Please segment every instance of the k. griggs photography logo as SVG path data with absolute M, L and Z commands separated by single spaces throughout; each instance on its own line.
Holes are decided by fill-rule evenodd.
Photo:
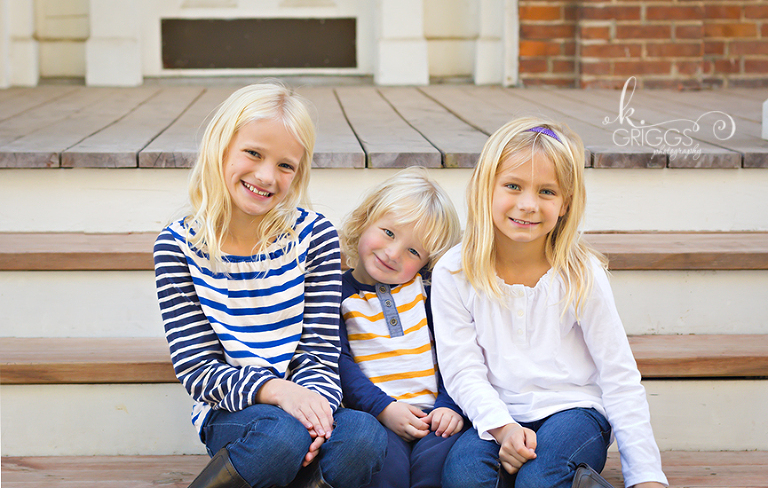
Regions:
M 736 129 L 734 119 L 728 114 L 721 111 L 709 111 L 702 114 L 696 119 L 674 119 L 652 124 L 648 123 L 644 120 L 636 121 L 632 118 L 636 110 L 630 106 L 635 91 L 636 81 L 635 77 L 630 77 L 625 83 L 622 90 L 618 115 L 614 120 L 607 116 L 603 121 L 603 125 L 610 125 L 618 123 L 621 127 L 613 131 L 613 142 L 618 146 L 624 147 L 628 146 L 649 147 L 653 148 L 655 154 L 667 154 L 672 161 L 679 155 L 691 155 L 696 161 L 702 153 L 698 139 L 708 139 L 702 127 L 711 128 L 713 136 L 716 140 L 722 141 L 730 139 L 734 134 Z

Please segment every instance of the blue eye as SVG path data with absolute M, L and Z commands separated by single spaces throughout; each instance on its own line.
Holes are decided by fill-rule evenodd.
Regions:
M 256 151 L 247 149 L 246 148 L 245 152 L 250 155 L 254 157 L 259 159 L 261 158 L 261 154 Z
M 281 163 L 280 162 L 279 167 L 286 169 L 287 169 L 290 171 L 295 171 L 295 167 L 292 165 L 288 163 Z
M 520 189 L 519 185 L 515 184 L 507 184 L 506 187 L 511 190 L 520 190 Z
M 418 258 L 420 258 L 421 257 L 419 253 L 419 252 L 412 248 L 409 248 L 408 251 L 413 255 Z
M 544 189 L 540 192 L 546 195 L 554 196 L 555 194 L 554 190 L 548 189 Z
M 394 238 L 394 233 L 388 229 L 382 229 L 387 236 L 391 238 Z

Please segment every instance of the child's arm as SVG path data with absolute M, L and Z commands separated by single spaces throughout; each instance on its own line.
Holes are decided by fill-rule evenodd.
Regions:
M 477 334 L 473 317 L 466 304 L 471 291 L 469 285 L 457 274 L 451 272 L 450 268 L 458 265 L 461 257 L 452 255 L 456 249 L 452 249 L 437 263 L 432 278 L 432 306 L 438 362 L 447 391 L 476 427 L 482 439 L 493 440 L 488 431 L 514 422 L 505 404 L 488 380 L 488 370 L 482 349 L 477 342 Z
M 289 365 L 291 373 L 290 380 L 320 394 L 328 400 L 333 411 L 341 403 L 341 388 L 338 367 L 340 349 L 339 340 L 339 322 L 338 309 L 341 291 L 340 252 L 337 232 L 325 217 L 318 217 L 314 224 L 305 264 L 303 328 L 301 338 Z
M 602 393 L 603 405 L 617 441 L 621 458 L 622 469 L 626 485 L 630 486 L 644 482 L 656 482 L 665 484 L 667 480 L 661 469 L 660 454 L 653 435 L 646 395 L 624 328 L 616 308 L 606 272 L 594 262 L 592 268 L 594 282 L 591 294 L 580 315 L 584 340 L 598 372 L 597 383 Z
M 256 403 L 256 394 L 265 383 L 278 377 L 271 370 L 254 366 L 234 367 L 226 362 L 221 344 L 202 310 L 193 284 L 186 257 L 179 244 L 183 237 L 174 235 L 169 228 L 159 235 L 154 247 L 154 257 L 157 293 L 167 339 L 169 344 L 173 366 L 177 377 L 193 399 L 229 411 L 237 411 Z

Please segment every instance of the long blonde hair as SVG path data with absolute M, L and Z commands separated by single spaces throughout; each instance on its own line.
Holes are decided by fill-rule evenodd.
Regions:
M 315 130 L 306 100 L 282 84 L 270 82 L 250 85 L 237 90 L 221 104 L 203 134 L 198 156 L 190 177 L 189 194 L 192 212 L 185 220 L 187 227 L 187 238 L 190 246 L 207 253 L 211 262 L 215 266 L 222 263 L 222 241 L 227 234 L 232 212 L 232 202 L 223 177 L 223 162 L 230 143 L 239 129 L 254 120 L 273 119 L 282 122 L 286 128 L 304 148 L 304 154 L 285 198 L 265 215 L 259 226 L 258 244 L 252 254 L 260 254 L 265 250 L 271 239 L 287 233 L 295 239 L 295 235 L 292 229 L 292 218 L 297 206 L 305 203 L 315 139 Z
M 416 234 L 421 237 L 424 248 L 429 255 L 427 268 L 431 269 L 440 257 L 449 249 L 460 241 L 460 221 L 449 195 L 440 185 L 429 177 L 426 168 L 413 166 L 403 170 L 368 191 L 362 203 L 355 208 L 345 220 L 340 232 L 341 249 L 345 255 L 348 266 L 353 267 L 358 265 L 358 245 L 360 237 L 367 227 L 386 215 L 392 215 L 399 225 L 406 224 L 413 224 Z
M 553 162 L 566 211 L 546 238 L 545 255 L 555 273 L 564 279 L 566 290 L 563 306 L 563 314 L 572 304 L 577 317 L 591 289 L 593 278 L 590 265 L 590 257 L 595 256 L 605 265 L 605 259 L 583 240 L 579 228 L 585 210 L 586 200 L 584 173 L 585 152 L 581 138 L 566 125 L 536 117 L 524 117 L 509 122 L 495 132 L 486 143 L 468 185 L 467 197 L 468 211 L 467 224 L 462 243 L 462 269 L 471 285 L 476 289 L 503 303 L 504 293 L 498 281 L 495 267 L 496 255 L 495 234 L 491 211 L 494 184 L 498 170 L 502 163 L 510 158 L 528 158 L 535 154 L 543 155 Z M 556 135 L 557 139 L 550 135 L 530 130 L 537 127 L 547 129 Z

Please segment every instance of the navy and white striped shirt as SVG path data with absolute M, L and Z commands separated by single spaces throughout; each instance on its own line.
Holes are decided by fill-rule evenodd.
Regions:
M 252 256 L 223 255 L 223 268 L 213 271 L 207 256 L 187 245 L 185 225 L 181 219 L 165 228 L 155 241 L 154 258 L 158 298 L 175 373 L 194 400 L 192 420 L 200 433 L 206 417 L 212 409 L 238 411 L 256 403 L 256 394 L 266 381 L 275 378 L 288 379 L 324 396 L 335 411 L 342 399 L 338 368 L 339 351 L 339 307 L 341 292 L 340 256 L 337 232 L 327 218 L 311 211 L 297 208 L 292 226 L 298 237 L 296 244 L 289 235 L 280 236 L 262 255 Z M 298 263 L 293 248 L 298 245 Z

